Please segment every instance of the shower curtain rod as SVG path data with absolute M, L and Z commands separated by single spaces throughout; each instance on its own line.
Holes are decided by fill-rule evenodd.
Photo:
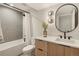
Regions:
M 25 13 L 23 12 L 28 13 L 30 14 L 30 12 L 23 10 L 13 6 L 8 5 L 10 4 L 4 3 L 1 5 L 5 5 L 9 7 L 10 9 L 10 7 L 14 9 L 15 10 L 20 11 L 18 12 L 22 12 Z

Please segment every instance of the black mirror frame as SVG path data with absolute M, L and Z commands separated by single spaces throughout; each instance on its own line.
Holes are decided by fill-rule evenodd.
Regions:
M 75 7 L 76 8 L 75 19 L 75 28 L 70 31 L 65 32 L 66 33 L 70 32 L 74 30 L 75 30 L 78 25 L 78 10 L 77 6 L 73 5 L 75 4 L 68 3 L 66 4 L 64 4 L 59 7 L 56 11 L 55 16 L 55 26 L 58 30 L 62 32 L 63 32 L 65 31 L 63 31 L 58 28 L 57 28 L 56 23 L 56 15 L 59 9 L 64 6 L 66 5 L 70 5 Z

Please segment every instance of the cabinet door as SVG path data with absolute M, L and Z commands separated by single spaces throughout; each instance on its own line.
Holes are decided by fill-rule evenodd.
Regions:
M 64 54 L 64 46 L 58 44 L 52 43 L 48 43 L 48 56 L 63 56 Z
M 48 42 L 48 48 L 47 46 L 48 50 L 47 48 L 48 56 L 56 56 L 56 44 Z
M 57 51 L 56 49 L 56 55 L 59 56 L 64 56 L 65 55 L 64 46 L 59 44 L 57 44 L 56 47 Z
M 71 47 L 66 47 L 65 45 L 65 56 L 71 56 Z
M 71 56 L 79 56 L 79 49 L 77 48 L 71 48 Z
M 68 47 L 65 46 L 65 56 L 79 56 L 79 49 L 78 48 Z

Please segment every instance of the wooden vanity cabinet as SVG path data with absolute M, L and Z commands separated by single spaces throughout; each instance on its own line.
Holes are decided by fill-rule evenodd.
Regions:
M 56 56 L 64 56 L 65 55 L 64 46 L 62 45 L 56 44 Z
M 48 51 L 48 56 L 63 56 L 64 54 L 64 46 L 56 44 L 57 43 L 52 43 L 48 42 L 48 48 L 47 53 Z
M 47 54 L 47 42 L 42 40 L 36 40 L 35 43 L 35 55 L 38 56 L 46 56 Z
M 77 48 L 71 48 L 71 56 L 79 56 L 79 49 Z
M 66 47 L 65 45 L 64 49 L 65 47 L 65 56 L 71 56 L 71 48 L 70 47 Z
M 56 44 L 52 43 L 48 43 L 47 48 L 48 48 L 47 51 L 47 55 L 50 56 L 56 56 Z
M 65 46 L 65 56 L 79 56 L 79 49 L 78 48 L 68 47 Z
M 78 48 L 74 48 L 69 46 L 62 45 L 54 43 L 52 43 L 48 42 L 48 48 L 47 53 L 48 51 L 48 56 L 79 56 L 79 49 Z
M 35 55 L 38 56 L 79 56 L 79 48 L 75 48 L 63 45 L 54 43 L 41 40 L 37 39 L 36 38 L 35 49 Z

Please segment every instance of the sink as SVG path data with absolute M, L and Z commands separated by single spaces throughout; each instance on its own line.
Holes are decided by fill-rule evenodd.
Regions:
M 75 43 L 75 40 L 70 39 L 69 41 L 69 39 L 57 38 L 56 41 L 67 43 L 71 43 L 71 44 Z

